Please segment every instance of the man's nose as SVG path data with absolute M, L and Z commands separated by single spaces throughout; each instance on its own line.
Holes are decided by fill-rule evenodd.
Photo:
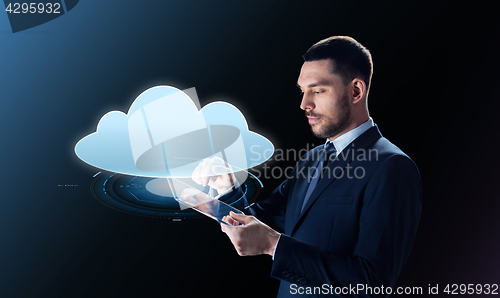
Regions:
M 307 111 L 309 111 L 315 108 L 315 106 L 311 96 L 306 93 L 308 92 L 304 92 L 300 106 L 301 109 Z

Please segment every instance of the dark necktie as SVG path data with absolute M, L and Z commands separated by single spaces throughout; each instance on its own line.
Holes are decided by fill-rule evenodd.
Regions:
M 307 190 L 302 206 L 301 211 L 301 214 L 309 198 L 317 184 L 320 179 L 324 174 L 323 169 L 328 167 L 333 159 L 335 158 L 336 154 L 336 150 L 332 142 L 328 142 L 325 146 L 326 148 L 322 150 L 321 154 L 319 156 L 318 161 L 315 172 Z M 329 177 L 331 173 L 327 173 Z

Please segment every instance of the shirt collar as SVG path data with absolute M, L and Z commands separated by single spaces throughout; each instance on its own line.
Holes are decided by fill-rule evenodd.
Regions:
M 325 150 L 326 148 L 329 143 L 333 143 L 337 153 L 338 154 L 344 149 L 353 141 L 370 128 L 374 126 L 373 118 L 369 118 L 367 121 L 355 128 L 345 133 L 338 137 L 333 141 L 327 138 L 324 146 Z

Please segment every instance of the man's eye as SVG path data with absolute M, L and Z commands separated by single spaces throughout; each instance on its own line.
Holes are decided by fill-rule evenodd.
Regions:
M 322 90 L 316 90 L 314 91 L 313 92 L 313 93 L 318 94 L 325 92 Z

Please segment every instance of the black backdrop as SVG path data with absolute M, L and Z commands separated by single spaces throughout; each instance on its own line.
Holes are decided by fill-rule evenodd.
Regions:
M 198 297 L 203 296 L 274 297 L 279 283 L 269 277 L 271 257 L 239 257 L 215 221 L 204 219 L 178 222 L 127 215 L 103 206 L 90 195 L 89 186 L 96 169 L 84 164 L 75 157 L 73 148 L 77 140 L 94 130 L 100 117 L 110 110 L 126 111 L 136 96 L 149 87 L 166 84 L 181 88 L 196 87 L 202 105 L 215 100 L 229 101 L 243 111 L 251 129 L 268 137 L 277 148 L 297 150 L 322 141 L 312 136 L 303 112 L 299 108 L 301 96 L 295 84 L 302 63 L 301 56 L 314 42 L 332 35 L 350 35 L 371 50 L 374 61 L 374 74 L 369 99 L 371 115 L 383 134 L 413 158 L 421 171 L 424 190 L 422 219 L 415 245 L 399 284 L 405 286 L 445 285 L 449 283 L 498 283 L 500 278 L 499 237 L 499 197 L 496 193 L 498 160 L 495 146 L 497 137 L 499 24 L 492 7 L 475 2 L 459 6 L 452 2 L 398 1 L 380 1 L 369 3 L 357 1 L 292 2 L 239 1 L 81 1 L 71 12 L 51 22 L 22 32 L 11 33 L 6 14 L 0 16 L 0 87 L 3 172 L 0 217 L 0 297 Z M 264 178 L 263 197 L 281 181 Z M 268 166 L 290 167 L 294 161 L 271 161 Z M 62 184 L 78 187 L 57 187 Z

